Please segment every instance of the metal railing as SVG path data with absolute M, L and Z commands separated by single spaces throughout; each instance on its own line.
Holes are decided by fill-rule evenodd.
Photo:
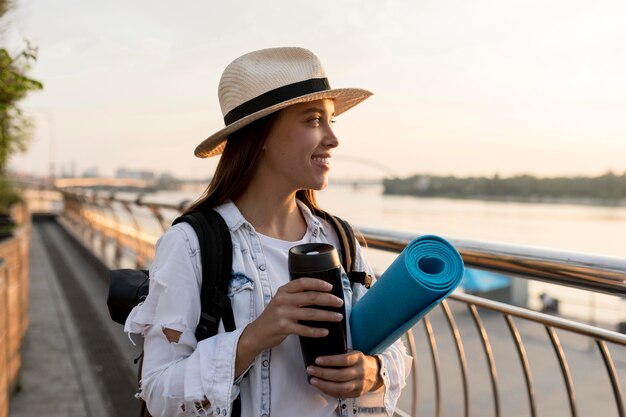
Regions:
M 404 337 L 413 358 L 413 374 L 403 396 L 410 392 L 410 401 L 403 401 L 397 415 L 480 415 L 511 415 L 551 416 L 569 409 L 569 415 L 625 415 L 621 377 L 617 369 L 626 365 L 626 336 L 616 332 L 456 291 Z M 154 255 L 154 241 L 188 202 L 177 204 L 149 201 L 149 197 L 65 191 L 63 195 L 65 204 L 61 222 L 111 267 L 146 267 Z M 455 239 L 450 239 L 461 254 L 467 266 L 505 274 L 512 277 L 534 280 L 622 297 L 626 296 L 626 259 L 562 252 L 519 246 Z M 369 248 L 398 252 L 417 235 L 377 230 L 361 227 L 361 239 Z M 424 328 L 425 338 L 415 336 L 420 326 Z M 433 376 L 430 384 L 427 374 Z
M 626 345 L 626 336 L 615 332 L 518 307 L 462 293 L 456 292 L 448 298 L 466 305 L 478 332 L 488 367 L 495 416 L 501 416 L 501 405 L 496 363 L 487 330 L 478 311 L 478 307 L 490 312 L 500 313 L 508 328 L 522 367 L 528 399 L 530 416 L 537 416 L 537 401 L 529 357 L 514 318 L 540 324 L 545 328 L 560 368 L 567 395 L 569 409 L 572 416 L 579 415 L 573 380 L 566 355 L 556 329 L 590 338 L 595 343 L 603 361 L 613 394 L 617 415 L 624 416 L 625 412 L 621 382 L 607 343 L 612 343 L 623 349 Z M 623 297 L 626 293 L 626 259 L 574 253 L 495 243 L 455 239 L 449 240 L 459 250 L 467 267 L 472 267 L 571 287 Z M 360 241 L 371 248 L 399 252 L 417 235 L 362 227 Z M 463 408 L 465 417 L 470 415 L 467 357 L 461 336 L 448 301 L 442 301 L 441 308 L 453 335 L 463 386 Z M 435 336 L 427 315 L 423 321 L 432 356 L 435 387 L 435 416 L 442 416 L 439 356 Z M 417 372 L 414 366 L 413 381 L 413 399 L 417 398 Z M 417 401 L 413 400 L 411 411 L 412 416 L 417 415 Z M 415 355 L 415 349 L 410 342 L 411 352 Z

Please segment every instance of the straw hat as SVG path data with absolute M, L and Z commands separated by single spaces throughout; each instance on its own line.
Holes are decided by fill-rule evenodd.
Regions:
M 335 115 L 339 115 L 369 97 L 372 93 L 366 90 L 353 88 L 331 89 L 324 70 L 318 58 L 311 52 L 302 48 L 286 47 L 260 50 L 249 53 L 236 59 L 224 70 L 219 84 L 218 95 L 226 127 L 206 139 L 195 148 L 195 156 L 202 158 L 211 157 L 222 153 L 229 135 L 254 121 L 288 106 L 299 103 L 325 99 L 334 99 Z

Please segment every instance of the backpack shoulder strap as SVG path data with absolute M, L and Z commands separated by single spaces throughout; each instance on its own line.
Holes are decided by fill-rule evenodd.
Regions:
M 187 222 L 193 227 L 198 237 L 201 253 L 202 274 L 201 301 L 201 316 L 195 333 L 196 339 L 200 341 L 217 334 L 220 318 L 226 331 L 232 331 L 236 329 L 231 303 L 227 293 L 231 278 L 232 260 L 232 242 L 229 229 L 221 215 L 212 209 L 200 212 L 193 212 L 176 219 L 173 224 L 181 222 Z M 237 417 L 241 416 L 241 401 L 239 395 L 233 402 L 232 416 Z
M 358 283 L 362 284 L 368 288 L 370 287 L 372 279 L 368 274 L 364 272 L 354 271 L 354 264 L 356 256 L 356 240 L 353 228 L 348 222 L 338 217 L 319 209 L 313 209 L 313 213 L 329 222 L 338 236 L 342 254 L 342 265 L 347 274 L 351 284 Z
M 215 210 L 212 209 L 200 212 L 193 212 L 176 219 L 173 224 L 184 222 L 189 223 L 194 229 L 198 237 L 201 252 L 202 274 L 201 301 L 201 316 L 196 331 L 196 339 L 200 341 L 216 334 L 221 318 L 226 331 L 234 331 L 235 325 L 233 314 L 227 292 L 231 277 L 232 261 L 232 244 L 229 230 L 223 218 Z

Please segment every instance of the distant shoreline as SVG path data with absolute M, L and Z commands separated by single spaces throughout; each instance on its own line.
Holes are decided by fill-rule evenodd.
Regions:
M 420 195 L 397 193 L 391 193 L 383 191 L 382 195 L 395 196 L 403 196 L 419 198 L 438 198 L 458 200 L 468 200 L 494 202 L 509 202 L 514 203 L 545 204 L 574 205 L 588 206 L 609 207 L 626 207 L 626 198 L 618 201 L 585 198 L 568 198 L 564 197 L 560 198 L 548 197 L 531 197 L 527 198 L 516 196 L 506 196 L 496 197 L 492 196 L 470 195 L 457 196 L 453 195 Z
M 383 180 L 383 195 L 407 195 L 419 197 L 431 197 L 493 201 L 562 204 L 571 204 L 593 206 L 621 207 L 626 206 L 626 174 L 618 175 L 609 173 L 596 177 L 573 177 L 539 178 L 528 175 L 504 178 L 498 176 L 490 177 L 478 177 L 460 178 L 448 176 L 415 175 L 410 177 L 387 179 Z

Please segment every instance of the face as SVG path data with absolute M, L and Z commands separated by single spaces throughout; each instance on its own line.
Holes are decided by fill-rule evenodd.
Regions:
M 259 165 L 259 169 L 265 178 L 277 186 L 284 186 L 290 191 L 305 189 L 321 190 L 327 186 L 327 179 L 333 149 L 338 146 L 338 140 L 333 131 L 334 113 L 334 102 L 329 99 L 297 104 L 284 109 L 279 112 L 266 140 Z

